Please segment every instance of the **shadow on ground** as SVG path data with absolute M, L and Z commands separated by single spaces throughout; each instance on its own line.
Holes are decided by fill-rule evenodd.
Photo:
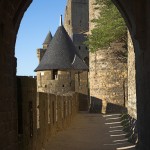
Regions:
M 127 139 L 125 138 L 125 134 L 122 129 L 122 127 L 120 123 L 120 114 L 104 115 L 96 113 L 80 112 L 75 118 L 72 123 L 70 127 L 66 130 L 59 133 L 56 136 L 52 137 L 46 145 L 44 149 L 47 150 L 120 150 L 124 148 L 123 150 L 127 150 L 127 145 L 129 150 L 133 150 L 135 148 L 131 148 L 133 145 L 129 143 Z
M 127 109 L 123 106 L 111 103 L 108 102 L 107 105 L 106 110 L 106 114 L 113 113 L 126 113 L 127 111 Z M 102 100 L 95 97 L 91 97 L 91 105 L 89 111 L 91 113 L 101 113 L 102 111 Z

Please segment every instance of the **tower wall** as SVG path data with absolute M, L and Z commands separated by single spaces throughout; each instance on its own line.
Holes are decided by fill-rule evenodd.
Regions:
M 37 74 L 37 88 L 38 92 L 50 93 L 54 94 L 58 94 L 62 95 L 62 94 L 75 91 L 74 74 L 74 72 L 73 71 L 69 72 L 71 71 L 50 70 L 51 71 L 38 71 Z
M 69 35 L 72 36 L 72 34 L 77 34 L 85 32 L 88 32 L 89 28 L 89 0 L 68 0 L 65 13 L 65 18 L 64 25 Z
M 87 35 L 89 31 L 89 0 L 68 0 L 67 3 L 65 14 L 65 19 L 64 24 L 65 28 L 72 40 L 78 52 L 83 60 L 85 60 L 86 64 L 88 65 L 89 53 L 87 46 L 86 47 L 85 42 L 87 39 Z
M 72 21 L 73 33 L 76 34 L 86 32 L 88 32 L 89 28 L 88 19 L 89 21 L 89 0 L 73 0 L 72 3 L 72 16 L 73 20 Z
M 134 49 L 131 37 L 129 33 L 128 34 L 128 112 L 130 115 L 132 117 L 136 119 L 137 119 L 137 115 L 136 100 L 136 80 L 135 78 L 136 76 L 135 71 L 136 73 L 135 68 L 135 56 Z
M 84 42 L 86 41 L 87 35 L 89 31 L 89 0 L 68 0 L 65 13 L 65 19 L 64 24 L 65 28 L 72 40 L 76 48 L 82 59 L 82 61 L 83 59 L 88 66 L 89 63 L 89 54 L 88 49 Z M 79 93 L 79 110 L 87 110 L 88 108 L 88 98 L 89 100 L 88 91 L 88 72 L 86 71 L 82 71 L 84 72 L 77 73 L 75 76 L 75 91 Z
M 40 62 L 46 51 L 46 49 L 37 49 L 37 56 L 39 60 L 39 62 Z
M 73 32 L 72 29 L 72 14 L 71 16 L 72 12 L 72 8 L 71 10 L 72 6 L 72 1 L 70 0 L 68 0 L 67 3 L 65 11 L 64 25 L 64 26 L 70 37 L 71 37 Z
M 83 60 L 88 57 L 89 58 L 88 48 L 87 47 L 84 43 L 86 40 L 89 29 L 89 0 L 68 0 L 65 13 L 65 18 L 64 25 L 66 30 L 73 41 L 74 44 L 76 48 L 81 56 Z
M 55 135 L 59 132 L 67 128 L 76 114 L 77 113 L 78 105 L 78 95 L 74 93 L 69 93 L 62 95 L 57 95 L 46 93 L 37 92 L 36 87 L 36 78 L 26 77 L 21 76 L 23 77 L 17 77 L 17 89 L 18 111 L 18 137 L 19 141 L 18 144 L 19 148 L 16 150 L 41 150 L 45 149 L 45 145 L 50 138 Z
M 95 111 L 100 111 L 104 113 L 107 112 L 113 112 L 118 110 L 119 112 L 127 103 L 127 61 L 126 59 L 122 59 L 122 57 L 117 55 L 117 54 L 122 53 L 126 53 L 124 52 L 128 50 L 125 47 L 126 43 L 122 42 L 113 42 L 108 49 L 101 49 L 97 50 L 95 53 L 90 53 L 89 60 L 89 68 L 90 94 L 92 102 L 92 109 L 95 108 L 97 109 L 97 105 L 99 105 L 98 110 Z M 94 6 L 95 0 L 90 0 L 89 8 L 89 12 L 90 16 L 89 15 L 90 21 L 90 25 L 89 23 L 90 29 L 90 34 L 93 27 L 94 29 L 95 24 L 91 21 L 99 17 L 99 11 L 101 10 L 96 10 L 95 8 L 95 4 Z M 96 110 L 92 110 L 90 111 L 94 111 Z

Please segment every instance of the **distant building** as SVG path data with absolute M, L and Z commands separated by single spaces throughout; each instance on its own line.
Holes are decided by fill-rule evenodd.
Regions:
M 48 34 L 45 41 L 43 45 L 43 49 L 38 49 L 37 51 L 39 59 L 39 64 L 35 71 L 37 72 L 37 88 L 38 92 L 43 92 L 57 94 L 62 94 L 70 92 L 75 92 L 75 73 L 78 71 L 83 71 L 88 70 L 88 67 L 81 58 L 76 49 L 73 43 L 65 29 L 63 25 L 62 26 L 62 21 L 61 19 L 61 24 L 55 34 L 53 38 L 52 37 L 50 33 L 48 33 Z
M 86 64 L 89 66 L 89 51 L 86 45 L 85 44 L 86 39 L 87 41 L 87 37 L 89 30 L 89 0 L 68 0 L 65 12 L 65 16 L 64 23 L 65 28 L 72 40 L 79 54 Z M 79 110 L 86 110 L 88 109 L 89 93 L 88 73 L 88 71 L 84 71 L 82 72 L 78 72 L 78 74 L 76 74 L 75 87 L 75 91 L 79 93 Z
M 79 53 L 83 60 L 88 64 L 89 56 L 89 52 L 87 47 L 84 42 L 86 41 L 87 35 L 89 31 L 89 0 L 68 0 L 65 12 L 65 16 L 64 25 L 66 30 L 71 38 Z

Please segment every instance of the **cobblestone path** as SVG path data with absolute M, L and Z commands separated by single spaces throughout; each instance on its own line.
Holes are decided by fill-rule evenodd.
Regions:
M 69 128 L 59 133 L 55 136 L 51 138 L 45 149 L 46 150 L 134 150 L 134 145 L 130 144 L 127 140 L 125 136 L 126 132 L 125 134 L 122 130 L 122 126 L 120 124 L 120 119 L 119 114 L 106 115 L 96 114 L 90 114 L 86 112 L 83 112 L 78 114 L 74 120 Z

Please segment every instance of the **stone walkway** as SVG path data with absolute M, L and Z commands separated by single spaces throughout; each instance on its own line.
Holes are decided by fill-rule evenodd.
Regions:
M 134 150 L 133 145 L 127 142 L 127 139 L 125 138 L 125 134 L 122 130 L 122 126 L 120 126 L 120 118 L 118 114 L 108 115 L 94 114 L 90 114 L 86 112 L 81 112 L 83 113 L 78 114 L 74 120 L 69 128 L 59 133 L 55 136 L 51 138 L 45 149 L 46 150 Z

